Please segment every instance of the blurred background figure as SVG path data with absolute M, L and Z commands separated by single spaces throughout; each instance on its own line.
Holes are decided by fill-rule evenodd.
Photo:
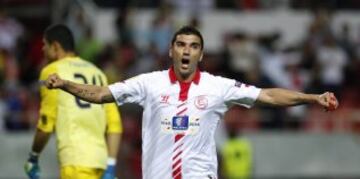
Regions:
M 252 178 L 253 172 L 253 151 L 251 142 L 247 139 L 241 136 L 240 132 L 237 127 L 236 122 L 227 118 L 226 125 L 227 134 L 227 139 L 219 150 L 220 150 L 220 159 L 221 165 L 220 172 L 220 176 L 225 179 L 247 179 Z
M 88 27 L 85 31 L 84 35 L 77 43 L 76 48 L 78 53 L 80 57 L 89 61 L 92 63 L 96 63 L 97 61 L 98 56 L 102 50 L 102 45 L 100 41 L 94 37 L 93 31 L 92 28 Z
M 317 64 L 317 69 L 319 70 L 319 74 L 321 82 L 321 89 L 331 89 L 338 96 L 340 96 L 341 89 L 344 83 L 345 79 L 345 67 L 349 64 L 348 60 L 348 56 L 343 48 L 340 47 L 336 42 L 335 37 L 328 33 L 324 38 L 322 43 L 316 52 Z
M 17 45 L 20 39 L 24 34 L 24 29 L 22 25 L 14 18 L 8 15 L 7 10 L 3 7 L 1 7 L 0 10 L 0 48 L 5 50 L 12 54 L 16 54 Z

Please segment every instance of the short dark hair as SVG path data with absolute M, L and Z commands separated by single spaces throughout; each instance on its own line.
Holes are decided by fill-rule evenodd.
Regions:
M 199 37 L 201 42 L 201 49 L 205 48 L 204 47 L 204 41 L 202 36 L 199 30 L 198 31 L 195 27 L 191 26 L 184 26 L 178 30 L 173 36 L 171 44 L 174 44 L 175 40 L 176 42 L 176 37 L 179 35 L 183 34 L 188 35 L 195 35 Z
M 66 26 L 62 24 L 56 24 L 47 28 L 44 33 L 44 37 L 48 43 L 58 42 L 62 47 L 65 51 L 69 51 L 74 52 L 75 50 L 75 44 L 73 35 L 70 29 Z

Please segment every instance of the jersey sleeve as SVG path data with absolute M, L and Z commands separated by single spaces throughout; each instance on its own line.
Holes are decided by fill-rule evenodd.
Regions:
M 223 88 L 223 99 L 225 103 L 227 106 L 236 105 L 240 105 L 245 107 L 248 108 L 252 107 L 254 103 L 258 97 L 260 93 L 261 89 L 254 86 L 245 84 L 238 81 L 221 77 L 218 77 L 218 79 L 221 84 Z
M 109 103 L 104 105 L 105 109 L 106 116 L 107 122 L 107 133 L 122 133 L 123 129 L 122 125 L 121 120 L 120 114 L 118 108 L 115 103 Z
M 40 118 L 38 122 L 37 128 L 45 132 L 51 132 L 54 130 L 57 114 L 57 108 L 58 98 L 57 100 L 58 94 L 58 90 L 51 90 L 47 89 L 43 84 L 40 88 L 40 97 L 41 99 L 40 110 L 39 114 Z M 46 80 L 50 74 L 56 73 L 57 71 L 55 67 L 56 66 L 46 66 L 41 72 L 39 80 Z
M 137 76 L 129 79 L 124 81 L 125 82 L 118 82 L 108 86 L 115 100 L 118 105 L 121 105 L 125 103 L 136 103 L 142 105 L 143 105 L 145 98 L 145 82 L 144 75 L 139 75 Z
M 116 105 L 116 103 L 105 103 L 104 106 L 107 123 L 107 128 L 106 132 L 109 133 L 122 133 L 123 131 L 122 122 L 119 109 L 118 108 Z M 103 85 L 108 85 L 108 80 L 105 74 L 101 72 L 103 81 L 104 84 L 100 84 Z

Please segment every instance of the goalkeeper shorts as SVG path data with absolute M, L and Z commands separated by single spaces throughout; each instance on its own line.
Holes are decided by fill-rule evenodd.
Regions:
M 92 168 L 76 166 L 63 166 L 62 168 L 61 166 L 60 176 L 61 174 L 60 179 L 100 179 L 104 171 L 103 169 L 96 168 Z

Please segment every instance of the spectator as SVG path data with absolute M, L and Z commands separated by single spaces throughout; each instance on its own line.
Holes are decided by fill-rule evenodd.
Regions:
M 9 53 L 14 55 L 16 52 L 17 45 L 19 38 L 21 38 L 24 34 L 24 29 L 22 25 L 16 20 L 15 19 L 8 16 L 6 10 L 2 7 L 0 7 L 0 49 L 4 49 L 9 52 Z
M 348 64 L 348 57 L 345 51 L 336 43 L 335 39 L 332 35 L 328 35 L 324 40 L 323 44 L 317 51 L 316 55 L 319 71 L 320 78 L 322 87 L 322 89 L 331 89 L 338 97 L 341 91 L 344 80 L 345 68 Z

